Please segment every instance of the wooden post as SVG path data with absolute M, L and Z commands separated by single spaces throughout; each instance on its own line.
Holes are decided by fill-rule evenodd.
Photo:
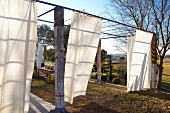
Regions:
M 156 90 L 157 86 L 157 63 L 156 65 L 157 61 L 157 50 L 156 52 L 157 45 L 157 41 L 156 34 L 154 34 L 152 39 L 151 50 L 152 65 L 152 69 L 151 73 L 152 71 L 151 76 L 151 89 Z
M 44 54 L 43 52 L 44 60 L 44 66 L 45 68 L 46 57 L 47 56 L 45 56 L 47 51 L 47 47 L 48 46 L 44 45 Z
M 110 76 L 109 74 L 110 81 L 112 77 L 112 55 L 110 53 L 110 62 L 109 60 L 110 64 L 109 63 L 110 67 Z
M 97 82 L 101 82 L 101 38 L 98 45 L 97 56 Z
M 57 6 L 54 10 L 54 22 L 55 20 L 54 27 L 54 44 L 55 56 L 54 54 L 55 61 L 55 65 L 54 63 L 55 69 L 55 100 L 55 109 L 50 111 L 52 113 L 68 113 L 65 108 L 64 101 L 64 70 L 65 66 L 64 61 L 65 52 L 64 45 L 64 8 Z

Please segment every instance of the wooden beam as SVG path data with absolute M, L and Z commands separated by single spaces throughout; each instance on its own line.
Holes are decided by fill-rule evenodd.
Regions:
M 55 60 L 54 66 L 55 66 L 55 97 L 55 104 L 56 108 L 50 112 L 53 113 L 68 113 L 65 108 L 64 101 L 64 70 L 65 66 L 64 59 L 65 54 L 64 41 L 64 8 L 57 6 L 54 10 L 54 22 L 55 20 L 54 27 L 54 40 Z
M 158 83 L 157 74 L 157 69 L 158 71 L 157 66 L 157 49 L 156 51 L 157 45 L 157 38 L 155 32 L 153 35 L 151 46 L 151 55 L 152 63 L 151 78 L 151 89 L 156 90 L 157 88 L 157 81 Z
M 97 53 L 97 82 L 101 82 L 101 38 L 99 41 Z

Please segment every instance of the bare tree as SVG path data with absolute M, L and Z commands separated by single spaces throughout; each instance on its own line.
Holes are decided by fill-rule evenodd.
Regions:
M 170 49 L 170 0 L 111 0 L 112 4 L 111 5 L 117 13 L 119 15 L 118 19 L 119 19 L 126 24 L 131 24 L 136 25 L 137 28 L 140 29 L 148 31 L 155 32 L 157 36 L 157 42 L 158 46 L 157 48 L 159 60 L 159 62 L 157 62 L 158 68 L 158 86 L 157 84 L 158 89 L 160 89 L 161 81 L 162 81 L 163 65 L 163 60 L 167 51 Z
M 158 89 L 160 89 L 161 81 L 162 81 L 163 65 L 163 60 L 167 51 L 170 49 L 170 1 L 168 0 L 152 0 L 151 6 L 152 6 L 153 15 L 154 15 L 153 25 L 155 29 L 153 30 L 155 31 L 158 38 L 158 41 L 157 39 L 159 46 L 157 47 L 159 59 L 159 63 L 157 63 L 158 67 Z

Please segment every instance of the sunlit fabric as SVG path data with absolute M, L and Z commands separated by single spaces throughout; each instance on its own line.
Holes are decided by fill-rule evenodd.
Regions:
M 35 41 L 37 29 L 37 9 L 36 2 L 30 2 L 30 0 L 0 0 L 0 113 L 21 113 L 28 112 L 29 106 L 29 98 L 30 88 L 32 77 L 34 62 L 35 57 L 35 53 L 36 41 Z
M 130 84 L 129 80 L 129 77 L 131 73 L 131 68 L 132 54 L 133 48 L 134 46 L 135 36 L 129 36 L 131 37 L 127 37 L 127 43 L 128 41 L 127 46 L 127 87 L 129 87 L 129 82 Z
M 37 67 L 40 68 L 41 68 L 42 61 L 42 57 L 44 52 L 44 49 L 42 45 L 40 43 L 37 50 Z
M 136 30 L 136 36 L 134 37 L 129 37 L 128 40 L 128 57 L 127 70 L 128 68 L 127 77 L 127 92 L 130 91 L 136 91 L 148 89 L 150 88 L 151 74 L 151 43 L 153 35 L 153 33 L 141 31 L 142 30 Z
M 102 20 L 97 18 L 78 13 L 74 13 L 73 16 L 71 24 L 71 29 L 70 31 L 68 44 L 66 57 L 65 72 L 64 84 L 65 100 L 66 101 L 70 103 L 74 102 L 73 101 L 73 98 L 80 95 L 85 95 L 89 77 L 92 69 L 96 54 L 100 37 L 100 34 L 102 26 Z

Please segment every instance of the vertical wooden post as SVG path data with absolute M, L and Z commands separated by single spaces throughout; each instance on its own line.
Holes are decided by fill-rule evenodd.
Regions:
M 97 53 L 97 82 L 101 82 L 101 38 L 99 41 Z
M 152 39 L 151 50 L 152 65 L 152 69 L 151 73 L 152 71 L 151 76 L 151 89 L 156 90 L 157 86 L 157 63 L 156 65 L 157 61 L 157 50 L 156 52 L 157 45 L 157 41 L 156 34 L 154 34 Z
M 54 44 L 55 56 L 54 54 L 55 62 L 55 80 L 55 106 L 56 108 L 50 112 L 53 113 L 68 113 L 65 108 L 64 101 L 64 70 L 65 66 L 64 61 L 65 52 L 64 45 L 64 8 L 57 6 L 54 10 L 54 22 L 55 20 L 54 27 Z
M 109 63 L 110 67 L 110 74 L 109 77 L 111 81 L 112 75 L 112 55 L 110 53 L 110 65 Z
M 157 64 L 152 64 L 152 69 L 151 82 L 151 89 L 156 90 L 157 86 Z
M 44 60 L 44 66 L 45 68 L 46 57 L 47 56 L 45 56 L 47 51 L 47 47 L 48 46 L 44 45 L 44 54 L 43 52 Z

